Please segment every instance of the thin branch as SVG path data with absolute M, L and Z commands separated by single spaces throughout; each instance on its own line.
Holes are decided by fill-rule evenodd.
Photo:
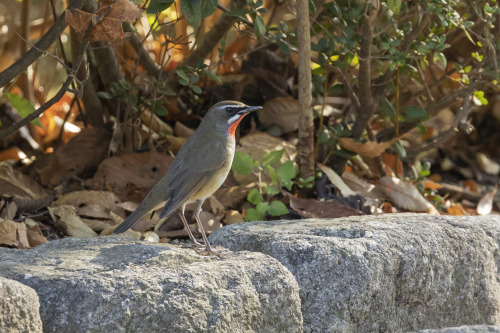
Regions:
M 359 68 L 359 97 L 360 105 L 357 109 L 357 118 L 352 130 L 352 134 L 354 138 L 359 138 L 365 129 L 375 110 L 372 96 L 371 83 L 371 51 L 374 25 L 378 10 L 378 7 L 372 3 L 367 4 L 367 9 L 364 17 L 365 19 L 362 26 L 362 39 L 360 45 Z
M 84 55 L 89 43 L 90 36 L 94 26 L 94 23 L 90 22 L 89 26 L 84 37 L 82 41 L 81 47 L 77 56 L 75 60 L 73 69 L 69 72 L 67 78 L 60 89 L 56 94 L 56 95 L 46 102 L 34 112 L 24 118 L 20 121 L 13 124 L 4 130 L 0 131 L 0 141 L 4 140 L 8 136 L 12 134 L 17 130 L 31 122 L 33 120 L 37 118 L 45 111 L 60 100 L 64 95 L 70 88 L 71 83 L 76 79 L 75 75 L 84 59 Z M 101 20 L 105 16 L 102 16 L 96 20 L 95 24 Z
M 0 87 L 5 86 L 10 81 L 19 75 L 23 72 L 50 47 L 67 26 L 65 19 L 65 12 L 64 12 L 44 36 L 35 44 L 36 48 L 33 47 L 14 63 L 5 70 L 0 73 Z M 73 0 L 67 8 L 71 10 L 81 8 L 83 0 Z
M 227 31 L 231 28 L 236 18 L 235 17 L 222 15 L 218 20 L 212 27 L 205 35 L 200 45 L 184 60 L 183 64 L 190 66 L 194 66 L 201 59 L 205 59 L 205 58 L 219 42 Z M 235 0 L 236 6 L 241 7 L 246 3 L 242 0 Z
M 155 77 L 160 77 L 161 71 L 160 69 L 144 48 L 141 40 L 135 32 L 135 30 L 130 22 L 123 22 L 122 26 L 125 33 L 126 32 L 132 33 L 132 37 L 128 40 L 130 44 L 134 49 L 137 55 L 139 63 L 142 65 L 149 74 Z
M 425 108 L 426 108 L 429 117 L 431 117 L 441 110 L 454 104 L 458 100 L 470 95 L 470 91 L 472 91 L 477 88 L 478 84 L 479 83 L 475 82 L 463 88 L 452 92 L 434 101 L 430 101 Z M 392 140 L 395 136 L 395 128 L 393 127 L 391 128 L 385 129 L 379 132 L 376 136 L 378 142 L 387 141 Z M 400 135 L 405 133 L 409 131 L 418 125 L 421 121 L 412 121 L 410 122 L 406 122 L 400 123 L 399 129 Z

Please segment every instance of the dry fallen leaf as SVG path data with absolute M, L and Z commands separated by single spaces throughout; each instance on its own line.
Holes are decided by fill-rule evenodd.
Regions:
M 308 218 L 334 218 L 341 217 L 350 216 L 365 215 L 360 211 L 348 206 L 342 204 L 336 201 L 320 201 L 315 199 L 297 198 L 296 197 L 289 195 L 290 203 L 290 207 L 298 213 L 303 217 Z
M 429 189 L 434 190 L 443 188 L 443 186 L 442 185 L 431 180 L 424 180 L 423 183 L 425 189 Z
M 379 182 L 385 192 L 396 205 L 407 210 L 417 212 L 426 212 L 432 214 L 438 214 L 436 208 L 425 199 L 414 185 L 403 181 L 397 178 L 389 176 L 383 176 Z
M 296 99 L 289 97 L 277 97 L 268 100 L 263 104 L 263 109 L 258 111 L 257 115 L 260 122 L 265 128 L 269 128 L 270 126 L 275 125 L 279 127 L 281 133 L 287 133 L 295 131 L 298 127 L 299 121 L 299 105 Z
M 476 156 L 476 160 L 481 169 L 485 172 L 492 175 L 498 175 L 500 172 L 500 164 L 499 164 L 490 158 L 485 154 L 483 153 L 478 153 Z
M 55 153 L 45 155 L 35 161 L 35 169 L 39 174 L 42 183 L 46 185 L 59 185 L 62 179 L 67 179 L 76 176 L 81 176 L 87 172 L 93 171 L 98 164 L 107 157 L 108 151 L 108 146 L 111 139 L 111 132 L 103 128 L 84 128 L 80 133 L 58 149 Z
M 157 233 L 150 231 L 146 232 L 145 232 L 141 238 L 141 240 L 153 243 L 159 243 L 160 241 L 160 239 Z
M 178 137 L 189 137 L 196 131 L 188 127 L 181 123 L 182 122 L 177 121 L 175 124 L 174 129 L 174 134 Z
M 250 190 L 254 188 L 257 188 L 258 184 L 256 183 L 250 183 L 246 185 L 233 186 L 226 188 L 222 188 L 218 190 L 214 194 L 220 203 L 224 206 L 226 210 L 230 208 L 236 208 L 239 203 L 246 198 Z
M 48 241 L 44 235 L 43 237 L 43 235 L 40 228 L 38 224 L 34 226 L 27 230 L 27 236 L 30 246 L 33 247 L 40 245 Z
M 320 168 L 323 173 L 325 173 L 331 183 L 341 192 L 342 196 L 346 197 L 351 195 L 355 195 L 356 193 L 349 188 L 339 175 L 332 169 L 329 167 L 320 163 L 317 163 L 318 167 Z
M 225 208 L 224 207 L 214 195 L 213 195 L 209 197 L 209 202 L 211 210 L 212 213 L 216 215 L 221 215 L 225 212 Z
M 449 215 L 458 216 L 464 216 L 468 215 L 461 204 L 454 204 L 447 208 L 447 212 Z
M 51 216 L 54 221 L 55 226 L 67 235 L 74 237 L 81 238 L 85 238 L 96 237 L 97 233 L 93 231 L 90 227 L 85 224 L 76 213 L 75 207 L 67 205 L 60 206 L 49 206 L 48 209 Z
M 154 185 L 166 174 L 173 160 L 168 154 L 156 152 L 148 152 L 144 153 L 133 153 L 110 157 L 100 163 L 97 171 L 92 180 L 85 183 L 95 189 L 112 190 L 123 201 L 133 201 L 140 202 Z
M 79 38 L 82 39 L 89 26 L 90 22 L 94 20 L 101 15 L 105 15 L 105 17 L 95 25 L 90 37 L 90 42 L 103 41 L 108 41 L 114 43 L 121 41 L 123 38 L 122 21 L 131 21 L 140 18 L 142 15 L 142 11 L 129 0 L 108 1 L 102 1 L 101 8 L 94 14 L 75 9 L 73 13 L 69 10 L 66 10 L 66 21 L 76 32 Z
M 384 200 L 388 198 L 385 193 L 375 186 L 364 179 L 351 172 L 346 171 L 342 174 L 342 178 L 346 184 L 358 194 L 363 195 L 361 196 L 365 197 Z
M 0 194 L 4 194 L 15 195 L 21 197 L 30 197 L 34 199 L 38 199 L 46 197 L 47 195 L 46 191 L 37 183 L 27 176 L 18 171 L 13 169 L 8 163 L 4 162 L 0 162 Z
M 142 237 L 142 233 L 136 231 L 131 229 L 129 229 L 123 233 L 117 234 L 117 235 L 122 237 L 129 238 L 139 239 Z M 112 235 L 113 230 L 117 228 L 115 227 L 118 227 L 118 225 L 113 225 L 115 226 L 111 226 L 103 230 L 100 234 L 102 236 Z
M 244 218 L 243 217 L 238 211 L 234 210 L 229 210 L 225 215 L 225 223 L 223 224 L 227 225 L 244 222 Z
M 4 246 L 15 247 L 21 249 L 30 248 L 30 244 L 28 240 L 27 233 L 27 227 L 24 223 L 20 223 L 0 218 L 0 246 Z
M 479 201 L 476 209 L 478 214 L 481 215 L 487 215 L 491 213 L 496 192 L 497 192 L 498 187 L 495 187 L 495 189 L 485 194 Z
M 54 205 L 70 205 L 76 207 L 78 215 L 85 217 L 105 219 L 111 219 L 110 212 L 113 211 L 117 214 L 124 216 L 124 211 L 118 204 L 120 200 L 113 192 L 99 191 L 89 191 L 85 190 L 83 191 L 76 191 L 68 193 L 58 198 Z
M 201 211 L 199 217 L 206 234 L 208 235 L 218 229 L 222 226 L 220 222 L 222 218 L 222 216 L 217 216 L 208 212 L 204 211 Z M 201 232 L 202 231 L 197 228 L 196 229 L 200 234 Z
M 341 146 L 346 149 L 366 157 L 372 158 L 380 156 L 388 148 L 392 145 L 394 140 L 390 141 L 380 142 L 369 141 L 364 143 L 358 142 L 351 138 L 337 138 Z

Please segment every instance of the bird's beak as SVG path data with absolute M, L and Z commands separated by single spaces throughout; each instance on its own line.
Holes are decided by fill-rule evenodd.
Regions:
M 259 110 L 263 108 L 262 106 L 249 106 L 249 107 L 241 112 L 242 114 L 244 113 L 248 113 Z

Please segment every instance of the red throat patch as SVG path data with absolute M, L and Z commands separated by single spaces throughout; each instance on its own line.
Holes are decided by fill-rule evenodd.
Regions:
M 239 118 L 231 124 L 228 130 L 228 135 L 229 135 L 234 138 L 235 138 L 235 132 L 237 127 L 240 122 L 248 113 L 245 113 Z

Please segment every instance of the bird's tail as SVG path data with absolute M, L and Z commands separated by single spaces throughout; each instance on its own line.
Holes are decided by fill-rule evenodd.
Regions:
M 113 234 L 118 234 L 124 232 L 133 226 L 140 218 L 154 210 L 160 208 L 163 204 L 169 197 L 168 184 L 168 180 L 166 175 L 156 184 L 136 210 L 121 223 L 118 227 L 114 229 Z

